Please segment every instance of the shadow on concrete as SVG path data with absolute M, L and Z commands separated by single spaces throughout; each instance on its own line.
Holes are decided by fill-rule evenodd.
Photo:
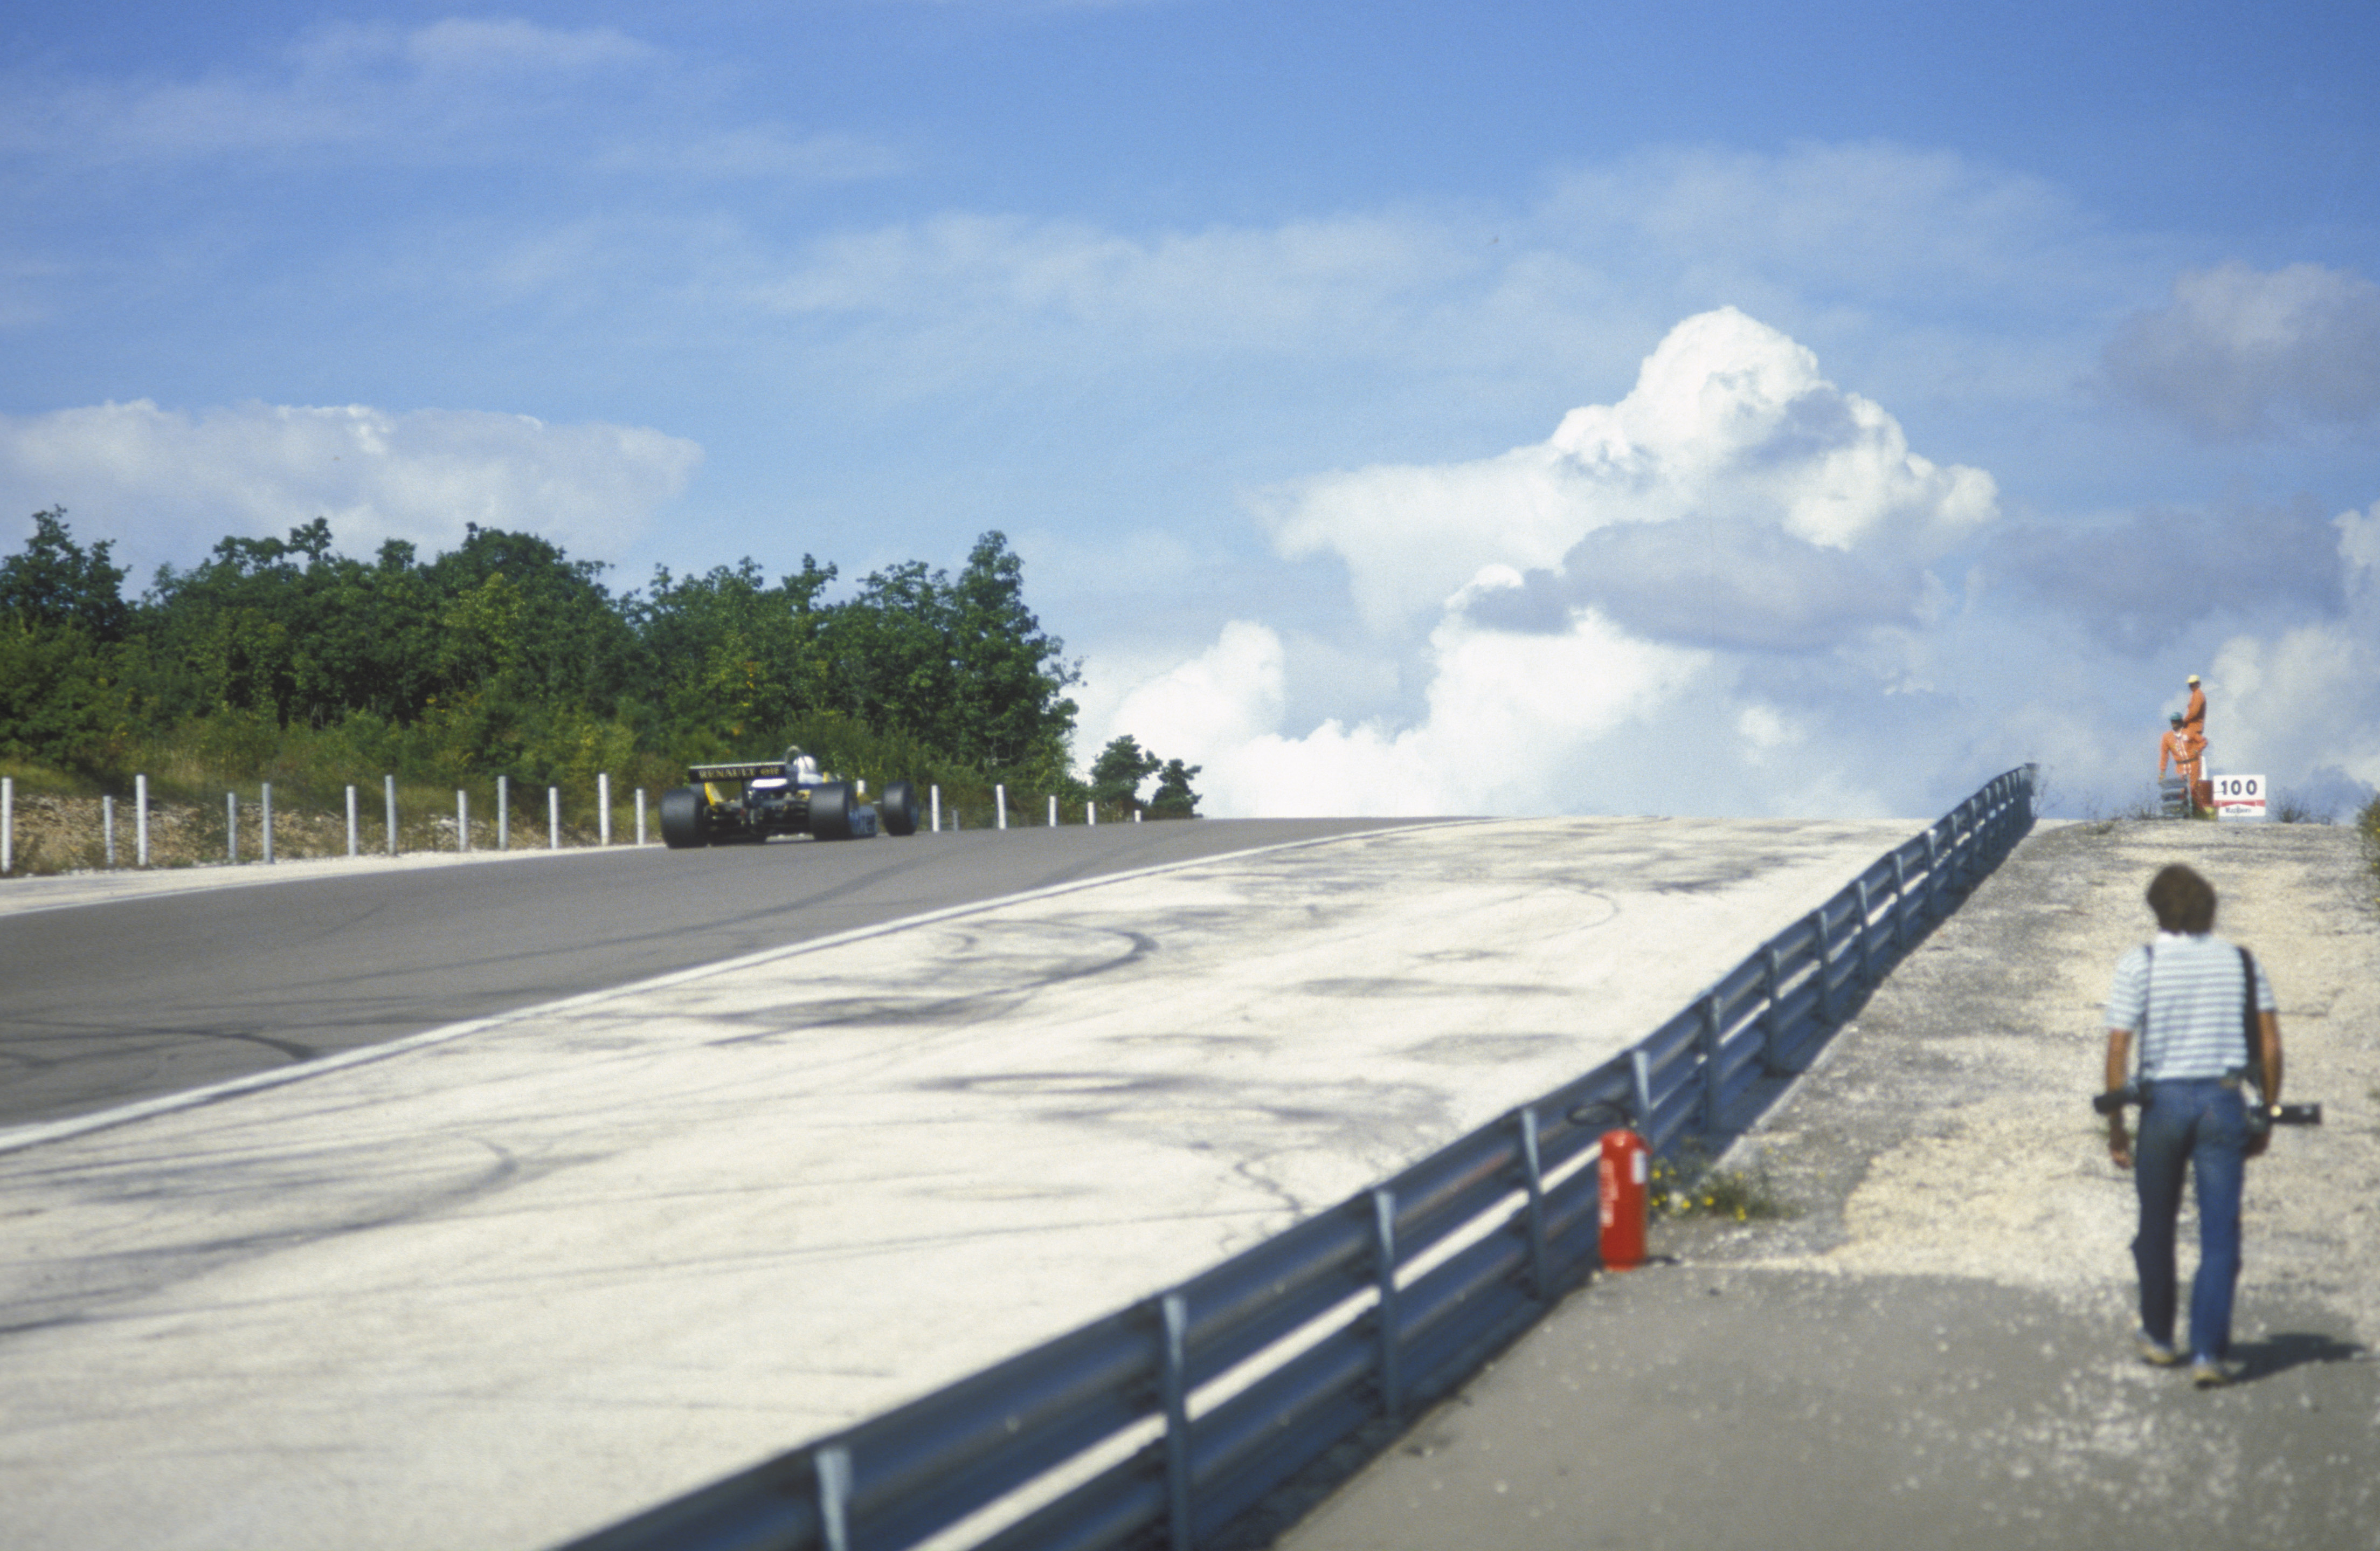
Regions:
M 2237 1383 L 2253 1383 L 2301 1366 L 2353 1362 L 2366 1358 L 2371 1349 L 2362 1344 L 2312 1332 L 2276 1332 L 2259 1340 L 2235 1343 L 2229 1356 L 2242 1367 Z

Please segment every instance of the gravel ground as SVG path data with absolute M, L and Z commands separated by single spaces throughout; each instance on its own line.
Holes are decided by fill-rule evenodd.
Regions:
M 1798 1215 L 1781 1223 L 1657 1225 L 1658 1263 L 1633 1275 L 1599 1276 L 1279 1544 L 1301 1551 L 1422 1545 L 1788 1547 L 1918 1544 L 1932 1547 L 2380 1547 L 2380 912 L 2351 829 L 2107 822 L 2042 826 L 1891 975 L 1774 1111 L 1721 1162 L 1765 1170 Z M 2155 929 L 2141 894 L 2155 868 L 2177 859 L 2197 866 L 2221 896 L 2217 931 L 2260 955 L 2279 995 L 2289 1099 L 2325 1104 L 2324 1128 L 2284 1131 L 2249 1171 L 2245 1259 L 2234 1337 L 2245 1381 L 2212 1395 L 2132 1357 L 2131 1184 L 2107 1161 L 2103 1125 L 2084 1102 L 2102 1081 L 2102 1002 L 2117 955 Z M 2196 1232 L 2185 1220 L 2184 1299 Z
M 2132 1193 L 2106 1157 L 2104 1123 L 2082 1100 L 2100 1085 L 2105 1044 L 2102 1007 L 2116 958 L 2155 931 L 2142 891 L 2155 870 L 2175 860 L 2195 866 L 2218 890 L 2217 933 L 2254 951 L 2276 983 L 2286 1058 L 2286 1098 L 2325 1105 L 2321 1130 L 2284 1130 L 2249 1172 L 2241 1310 L 2252 1326 L 2265 1303 L 2315 1303 L 2336 1310 L 2366 1343 L 2380 1344 L 2380 915 L 2355 832 L 2335 827 L 2112 823 L 2044 826 L 2028 838 L 1960 914 L 1901 964 L 1783 1106 L 1729 1161 L 1765 1157 L 1783 1194 L 1806 1209 L 1797 1222 L 1696 1246 L 1697 1254 L 1842 1271 L 1966 1276 L 2119 1309 L 2130 1297 Z

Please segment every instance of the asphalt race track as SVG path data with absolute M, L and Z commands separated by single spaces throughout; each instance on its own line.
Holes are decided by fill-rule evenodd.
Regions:
M 965 832 L 831 846 L 804 840 L 676 853 L 656 847 L 528 854 L 485 864 L 407 871 L 345 862 L 334 875 L 303 878 L 226 886 L 0 916 L 0 1128 L 71 1117 L 721 959 L 946 908 L 1107 874 L 1396 824 L 1375 819 L 1219 821 Z M 0 884 L 26 903 L 53 881 Z

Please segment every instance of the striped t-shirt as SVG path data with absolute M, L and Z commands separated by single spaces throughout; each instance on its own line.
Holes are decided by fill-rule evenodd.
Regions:
M 2144 1081 L 2218 1078 L 2242 1067 L 2248 1057 L 2242 1020 L 2242 967 L 2239 949 L 2216 936 L 2161 933 L 2154 944 L 2133 948 L 2119 962 L 2107 1004 L 2105 1026 L 2138 1035 L 2140 1077 Z M 2255 965 L 2255 1006 L 2260 1012 L 2277 1010 L 2273 991 L 2261 963 Z

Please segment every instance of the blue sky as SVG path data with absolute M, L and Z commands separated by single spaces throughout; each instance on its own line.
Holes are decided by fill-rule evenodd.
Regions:
M 729 561 L 956 564 L 985 528 L 1011 534 L 1041 617 L 1085 662 L 1083 755 L 1115 730 L 1206 765 L 1210 809 L 1930 813 L 1998 768 L 2040 759 L 2072 812 L 2134 794 L 2185 672 L 2210 678 L 2216 765 L 2344 800 L 2380 776 L 2380 120 L 2371 103 L 2380 13 L 2368 7 L 1724 6 L 1078 4 L 953 0 L 457 9 L 391 4 L 16 8 L 0 43 L 0 531 L 55 503 L 140 569 L 326 514 L 344 549 L 453 543 L 468 519 L 529 528 L 616 566 L 614 584 Z

